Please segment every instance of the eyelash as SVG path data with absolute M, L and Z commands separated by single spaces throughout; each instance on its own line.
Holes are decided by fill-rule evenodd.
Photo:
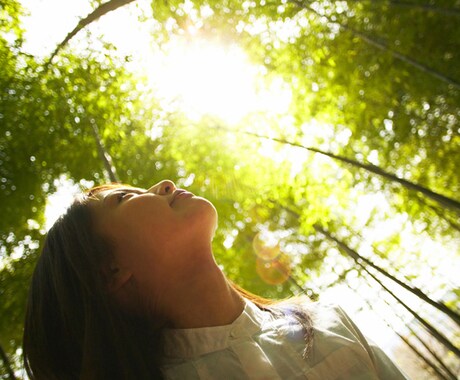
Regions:
M 117 198 L 118 203 L 122 203 L 121 202 L 125 196 L 132 194 L 137 195 L 141 194 L 143 192 L 138 191 L 134 189 L 133 190 L 127 191 L 123 191 L 117 192 L 116 196 Z
M 121 202 L 123 198 L 127 193 L 128 192 L 120 192 L 117 196 L 118 202 Z

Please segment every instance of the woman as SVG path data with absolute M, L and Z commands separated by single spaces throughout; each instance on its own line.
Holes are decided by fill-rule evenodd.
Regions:
M 369 344 L 341 309 L 310 304 L 303 300 L 274 303 L 249 294 L 227 280 L 213 258 L 211 242 L 217 225 L 217 212 L 209 201 L 177 188 L 172 181 L 163 181 L 146 190 L 120 185 L 109 185 L 95 188 L 76 200 L 50 230 L 33 276 L 28 303 L 24 336 L 24 354 L 26 371 L 31 379 L 311 379 L 401 379 L 405 378 L 381 350 Z

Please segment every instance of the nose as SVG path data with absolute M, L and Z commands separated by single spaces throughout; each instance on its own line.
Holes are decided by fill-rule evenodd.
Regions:
M 154 186 L 148 189 L 148 192 L 153 193 L 159 195 L 165 195 L 172 194 L 177 188 L 173 181 L 168 180 L 164 180 L 154 185 Z

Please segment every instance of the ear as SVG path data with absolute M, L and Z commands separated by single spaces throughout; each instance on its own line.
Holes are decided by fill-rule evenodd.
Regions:
M 115 264 L 111 264 L 105 274 L 107 290 L 110 293 L 115 293 L 127 283 L 132 276 L 132 272 L 126 268 Z

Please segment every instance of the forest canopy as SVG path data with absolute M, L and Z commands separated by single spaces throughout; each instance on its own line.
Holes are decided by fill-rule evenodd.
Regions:
M 397 363 L 413 378 L 456 379 L 460 369 L 460 97 L 460 0 L 235 1 L 184 0 L 136 0 L 80 1 L 76 12 L 62 31 L 53 30 L 53 20 L 61 16 L 51 10 L 39 20 L 53 36 L 55 42 L 33 47 L 28 21 L 35 15 L 30 1 L 0 0 L 0 259 L 0 378 L 22 377 L 21 341 L 28 284 L 49 224 L 50 205 L 58 192 L 72 193 L 106 182 L 121 182 L 147 188 L 165 177 L 210 200 L 219 212 L 219 228 L 214 240 L 215 259 L 231 279 L 253 293 L 276 298 L 305 294 L 312 298 L 337 302 L 363 322 L 363 331 L 392 352 Z M 111 37 L 109 26 L 125 35 L 125 43 Z

